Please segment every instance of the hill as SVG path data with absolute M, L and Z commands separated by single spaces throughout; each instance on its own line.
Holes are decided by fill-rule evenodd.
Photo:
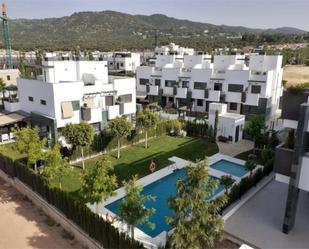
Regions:
M 79 45 L 83 48 L 94 49 L 121 49 L 142 48 L 152 46 L 156 31 L 162 41 L 178 39 L 195 38 L 199 37 L 206 38 L 236 36 L 242 33 L 298 35 L 307 33 L 306 31 L 285 27 L 277 29 L 262 30 L 243 27 L 235 27 L 223 25 L 216 25 L 172 18 L 164 15 L 156 14 L 148 16 L 142 15 L 131 15 L 123 13 L 111 11 L 104 11 L 100 12 L 83 12 L 75 13 L 69 16 L 59 18 L 37 19 L 15 19 L 10 21 L 10 27 L 13 47 L 29 49 L 33 48 L 70 49 L 75 46 Z

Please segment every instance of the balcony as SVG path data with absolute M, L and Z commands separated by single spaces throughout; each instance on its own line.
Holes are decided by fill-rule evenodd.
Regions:
M 210 101 L 219 102 L 220 100 L 221 95 L 221 91 L 213 90 L 209 90 L 208 97 L 208 99 L 206 100 Z
M 156 67 L 152 69 L 151 77 L 162 77 L 162 68 L 158 67 Z
M 113 106 L 108 106 L 108 119 L 113 119 L 119 116 L 120 116 L 120 106 L 118 105 L 111 105 Z
M 159 86 L 157 86 L 149 85 L 148 92 L 147 90 L 148 95 L 152 95 L 157 96 L 159 91 Z
M 181 98 L 186 99 L 187 97 L 187 90 L 189 89 L 185 88 L 178 88 L 177 91 L 176 97 L 179 98 Z
M 242 93 L 240 92 L 228 92 L 226 95 L 226 102 L 241 103 L 242 101 Z
M 164 87 L 163 92 L 164 96 L 165 95 L 173 96 L 173 89 L 175 88 L 171 87 Z
M 245 102 L 243 102 L 244 105 L 257 106 L 258 106 L 259 102 L 260 94 L 256 94 L 246 93 L 246 98 Z

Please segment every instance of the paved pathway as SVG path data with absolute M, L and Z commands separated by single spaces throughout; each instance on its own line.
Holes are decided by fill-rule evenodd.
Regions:
M 252 141 L 246 140 L 242 140 L 234 144 L 225 143 L 221 142 L 217 142 L 219 148 L 219 152 L 222 154 L 234 157 L 235 156 L 243 152 L 253 149 L 254 145 Z
M 82 248 L 82 246 L 73 239 L 68 239 L 68 234 L 64 232 L 62 228 L 56 224 L 40 210 L 13 188 L 9 186 L 0 178 L 0 248 L 9 249 L 21 249 L 36 248 L 61 249 Z

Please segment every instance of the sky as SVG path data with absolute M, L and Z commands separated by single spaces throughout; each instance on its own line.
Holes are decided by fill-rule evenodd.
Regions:
M 286 26 L 300 28 L 309 31 L 309 0 L 6 0 L 8 8 L 8 16 L 11 18 L 43 18 L 68 16 L 75 12 L 88 11 L 97 11 L 112 10 L 132 14 L 142 14 L 149 15 L 158 13 L 181 19 L 218 24 L 222 24 L 234 26 L 244 26 L 254 28 L 274 28 Z

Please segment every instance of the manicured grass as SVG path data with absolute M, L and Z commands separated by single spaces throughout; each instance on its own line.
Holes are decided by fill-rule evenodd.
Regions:
M 145 149 L 143 143 L 134 146 L 121 151 L 121 158 L 117 160 L 116 157 L 117 151 L 107 155 L 112 162 L 115 168 L 115 173 L 118 179 L 119 185 L 121 185 L 121 181 L 129 179 L 133 175 L 137 174 L 139 178 L 144 176 L 150 173 L 149 165 L 153 159 L 156 164 L 156 169 L 158 170 L 171 164 L 168 158 L 175 156 L 195 162 L 194 161 L 205 158 L 206 156 L 210 156 L 218 152 L 218 148 L 215 143 L 211 143 L 203 139 L 192 138 L 190 137 L 182 138 L 166 136 L 149 141 L 149 148 Z M 81 170 L 76 168 L 68 178 L 67 176 L 61 186 L 68 191 L 75 191 L 79 189 L 80 183 L 78 176 Z M 96 161 L 100 160 L 103 157 L 99 157 L 92 159 L 85 162 L 87 168 L 93 167 Z
M 12 159 L 14 161 L 23 158 L 24 156 L 17 151 L 15 143 L 8 143 L 10 144 L 5 144 L 0 146 L 0 154 L 1 154 L 7 157 Z

